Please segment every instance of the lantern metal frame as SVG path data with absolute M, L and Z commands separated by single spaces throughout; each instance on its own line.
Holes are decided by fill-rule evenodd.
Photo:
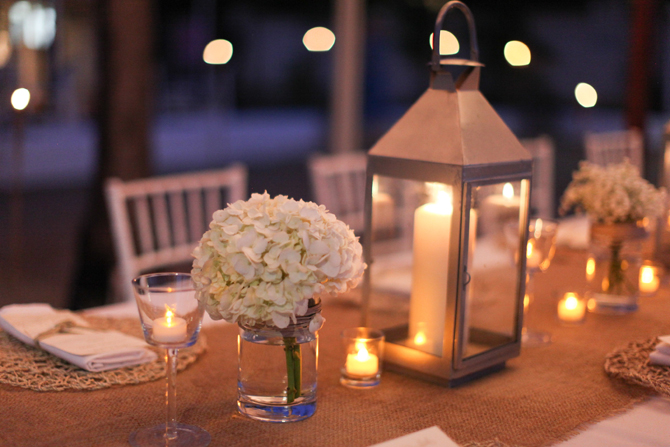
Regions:
M 448 261 L 447 284 L 454 285 L 447 290 L 445 323 L 441 357 L 393 342 L 407 337 L 407 327 L 385 329 L 386 339 L 385 363 L 388 368 L 439 383 L 455 386 L 477 377 L 504 368 L 506 360 L 520 355 L 523 320 L 523 299 L 525 291 L 525 256 L 521 256 L 516 268 L 515 325 L 513 335 L 488 351 L 465 358 L 462 351 L 466 323 L 464 306 L 466 287 L 471 278 L 467 270 L 470 210 L 472 206 L 473 190 L 477 186 L 517 181 L 521 184 L 518 243 L 519 253 L 525 253 L 529 216 L 532 158 L 502 121 L 478 90 L 480 63 L 473 16 L 467 6 L 459 1 L 451 1 L 443 6 L 437 17 L 433 38 L 430 87 L 397 123 L 369 150 L 366 176 L 364 257 L 369 266 L 373 265 L 372 217 L 373 209 L 373 178 L 377 175 L 399 179 L 442 183 L 453 186 L 451 228 Z M 440 57 L 439 38 L 446 14 L 452 9 L 459 9 L 466 16 L 470 37 L 470 60 Z M 362 324 L 367 325 L 369 321 L 370 296 L 372 292 L 370 267 L 364 278 L 362 300 Z M 465 66 L 455 83 L 446 65 Z M 437 121 L 441 125 L 429 127 Z

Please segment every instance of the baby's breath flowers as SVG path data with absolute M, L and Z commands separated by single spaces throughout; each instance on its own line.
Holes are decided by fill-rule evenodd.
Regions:
M 567 188 L 561 200 L 561 214 L 574 209 L 587 214 L 593 222 L 606 224 L 617 223 L 633 223 L 646 217 L 650 218 L 658 217 L 664 210 L 665 193 L 663 189 L 658 190 L 644 179 L 640 175 L 637 169 L 626 160 L 622 163 L 609 165 L 604 167 L 585 161 L 581 161 L 579 169 L 573 173 L 573 179 Z
M 601 244 L 606 244 L 609 252 L 607 259 L 607 275 L 598 286 L 601 292 L 611 295 L 628 295 L 636 293 L 636 285 L 627 279 L 625 274 L 626 262 L 621 251 L 626 241 L 646 237 L 646 229 L 638 226 L 641 219 L 658 217 L 665 208 L 665 190 L 656 188 L 641 177 L 636 167 L 626 160 L 622 163 L 609 165 L 604 167 L 584 161 L 580 163 L 580 169 L 573 173 L 573 179 L 566 190 L 561 201 L 561 212 L 564 213 L 572 209 L 586 213 L 592 221 L 591 237 Z

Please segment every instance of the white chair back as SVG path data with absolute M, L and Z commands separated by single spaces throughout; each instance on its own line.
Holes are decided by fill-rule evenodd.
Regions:
M 247 195 L 247 168 L 240 163 L 224 169 L 156 177 L 125 182 L 117 178 L 110 178 L 106 180 L 105 190 L 117 260 L 114 289 L 116 300 L 134 301 L 131 282 L 133 278 L 142 273 L 189 261 L 193 250 L 208 227 L 214 211 L 224 208 L 226 204 L 245 199 Z
M 586 156 L 588 161 L 604 166 L 611 164 L 621 163 L 625 158 L 629 159 L 631 163 L 639 169 L 641 175 L 644 175 L 643 144 L 644 142 L 642 132 L 636 128 L 632 128 L 628 130 L 596 133 L 587 133 L 584 138 L 584 142 L 586 150 Z
M 549 219 L 554 217 L 555 211 L 555 145 L 553 139 L 547 135 L 542 135 L 536 138 L 522 139 L 520 143 L 531 153 L 533 160 L 533 175 L 531 183 L 531 210 L 534 216 Z
M 319 204 L 325 205 L 328 210 L 348 225 L 358 236 L 364 229 L 364 205 L 366 181 L 366 152 L 351 152 L 332 155 L 318 155 L 311 158 L 308 163 L 309 170 L 315 201 Z

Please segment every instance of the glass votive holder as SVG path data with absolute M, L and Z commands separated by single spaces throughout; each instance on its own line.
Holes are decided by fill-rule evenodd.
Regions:
M 651 296 L 656 293 L 660 286 L 661 276 L 662 270 L 660 266 L 650 261 L 645 261 L 640 268 L 639 275 L 639 292 L 641 296 Z
M 197 298 L 197 291 L 190 274 L 169 272 L 142 275 L 132 280 L 141 323 L 146 341 L 150 344 L 166 348 L 183 348 L 193 345 L 196 341 L 199 333 L 204 312 L 204 305 Z
M 562 323 L 571 324 L 579 324 L 583 323 L 586 317 L 587 309 L 587 303 L 585 298 L 574 292 L 568 292 L 563 294 L 558 303 L 557 310 L 558 318 Z
M 368 388 L 377 386 L 380 382 L 382 368 L 384 344 L 385 337 L 381 331 L 369 328 L 361 327 L 345 329 L 341 335 L 343 346 L 343 366 L 341 370 L 341 374 L 340 383 L 348 387 L 357 388 Z

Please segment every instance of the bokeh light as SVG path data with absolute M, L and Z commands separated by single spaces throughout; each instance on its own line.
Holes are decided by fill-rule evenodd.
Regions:
M 510 41 L 505 45 L 504 50 L 504 56 L 508 63 L 513 66 L 525 66 L 530 64 L 531 58 L 531 54 L 530 50 L 527 45 L 522 42 L 518 41 Z
M 203 52 L 203 59 L 207 64 L 220 65 L 229 62 L 233 54 L 233 48 L 232 43 L 224 39 L 218 39 L 212 41 L 207 44 Z
M 577 85 L 575 89 L 575 97 L 577 101 L 582 107 L 589 108 L 595 106 L 597 102 L 597 93 L 595 89 L 591 85 L 582 82 Z
M 50 6 L 44 6 L 39 3 L 34 3 L 23 0 L 15 3 L 9 8 L 8 13 L 11 37 L 15 44 L 21 42 L 29 49 L 44 50 L 50 47 L 54 40 L 56 32 L 56 10 Z
M 26 108 L 30 101 L 30 92 L 25 88 L 19 88 L 14 91 L 11 97 L 11 103 L 14 108 L 15 109 L 20 111 Z
M 440 55 L 452 55 L 458 53 L 460 49 L 460 46 L 458 40 L 451 32 L 444 30 L 440 31 L 440 42 L 439 40 Z M 430 48 L 433 49 L 433 33 L 431 33 L 429 38 Z
M 315 27 L 306 32 L 303 38 L 303 43 L 309 52 L 325 52 L 330 50 L 333 46 L 336 40 L 335 35 L 332 31 L 324 27 Z

